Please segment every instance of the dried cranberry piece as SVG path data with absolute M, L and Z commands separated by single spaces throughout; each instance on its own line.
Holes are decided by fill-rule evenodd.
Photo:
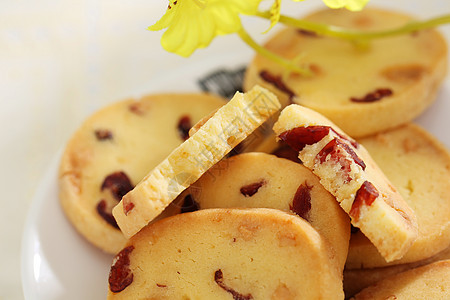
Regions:
M 359 145 L 356 141 L 341 134 L 333 129 L 332 130 L 333 132 L 342 139 L 349 142 L 356 150 L 359 146 Z
M 183 140 L 187 140 L 189 137 L 189 130 L 190 130 L 192 126 L 190 117 L 187 115 L 185 115 L 181 117 L 178 123 L 177 128 L 180 136 Z
M 344 144 L 337 139 L 333 139 L 316 155 L 316 159 L 320 161 L 320 163 L 324 163 L 328 156 L 330 161 L 341 164 L 341 171 L 346 175 L 345 182 L 349 182 L 351 179 L 350 175 L 351 169 L 351 161 L 345 158 L 345 157 L 342 153 L 343 149 L 337 146 L 339 144 Z
M 279 135 L 280 139 L 287 144 L 292 148 L 297 151 L 301 151 L 306 145 L 311 145 L 316 143 L 323 139 L 326 135 L 327 136 L 331 128 L 332 127 L 326 126 L 309 126 L 305 127 L 298 127 L 284 132 Z
M 126 198 L 123 202 L 123 210 L 125 215 L 128 215 L 131 210 L 135 207 L 135 204 L 133 202 L 129 202 Z
M 304 35 L 310 37 L 317 37 L 319 36 L 316 32 L 304 29 L 298 29 L 297 32 L 302 35 Z
M 365 181 L 358 190 L 356 194 L 355 199 L 350 210 L 349 215 L 356 221 L 360 220 L 359 219 L 360 214 L 360 210 L 363 205 L 370 206 L 375 200 L 379 195 L 379 193 L 375 186 L 371 183 L 369 181 Z
M 261 188 L 264 184 L 265 186 L 266 182 L 265 180 L 260 180 L 262 181 L 257 182 L 241 187 L 240 190 L 241 194 L 245 196 L 246 197 L 250 197 L 257 193 L 260 187 Z
M 188 194 L 184 199 L 180 212 L 181 213 L 193 212 L 199 210 L 200 208 L 199 204 L 193 198 L 191 194 Z
M 291 103 L 293 103 L 293 99 L 296 95 L 283 81 L 281 76 L 277 76 L 272 74 L 268 71 L 266 70 L 262 70 L 259 74 L 262 79 L 267 82 L 271 84 L 276 88 L 281 91 L 287 94 Z
M 133 281 L 133 274 L 129 268 L 130 263 L 130 259 L 129 257 L 130 253 L 135 249 L 132 245 L 125 248 L 118 253 L 114 259 L 113 263 L 110 270 L 109 277 L 109 285 L 111 292 L 116 293 L 120 292 L 130 285 Z
M 145 106 L 143 102 L 133 102 L 135 103 L 131 103 L 128 107 L 130 111 L 131 112 L 137 115 L 142 116 L 146 113 L 147 108 Z
M 99 130 L 95 130 L 95 135 L 97 139 L 97 140 L 101 141 L 106 140 L 111 140 L 113 137 L 113 135 L 111 131 L 110 130 L 102 129 L 97 129 Z
M 311 192 L 312 186 L 309 186 L 306 181 L 305 183 L 300 185 L 297 190 L 294 196 L 293 202 L 290 206 L 290 210 L 295 213 L 302 218 L 306 220 L 308 220 L 309 213 L 311 209 Z
M 221 269 L 217 269 L 219 270 L 215 271 L 214 278 L 214 280 L 219 286 L 220 287 L 226 291 L 231 294 L 234 300 L 248 300 L 253 299 L 253 296 L 250 294 L 244 295 L 227 286 L 223 281 L 223 273 Z
M 130 180 L 124 172 L 120 171 L 119 172 L 115 172 L 107 176 L 103 182 L 101 186 L 101 190 L 108 189 L 109 189 L 114 196 L 116 200 L 120 201 L 124 195 L 133 189 L 133 185 L 132 185 Z
M 355 152 L 350 146 L 336 138 L 328 143 L 317 155 L 317 159 L 319 159 L 321 163 L 325 162 L 327 156 L 331 154 L 331 159 L 337 162 L 341 162 L 342 168 L 349 172 L 351 170 L 350 166 L 344 165 L 343 161 L 340 156 L 340 148 L 347 152 L 352 158 L 355 163 L 361 166 L 362 169 L 365 170 L 366 166 L 364 162 Z
M 107 205 L 106 201 L 102 199 L 97 205 L 96 208 L 99 215 L 107 222 L 114 227 L 118 229 L 120 229 L 119 228 L 116 221 L 111 212 L 107 212 L 106 209 Z
M 360 102 L 358 103 L 365 102 L 374 102 L 379 100 L 385 97 L 391 96 L 393 93 L 393 91 L 391 89 L 387 88 L 381 88 L 369 93 L 362 98 L 351 97 L 350 100 L 353 102 Z
M 287 144 L 292 148 L 297 151 L 301 151 L 306 145 L 311 145 L 318 142 L 324 138 L 325 136 L 329 134 L 330 130 L 334 133 L 340 138 L 350 143 L 354 147 L 358 149 L 359 145 L 356 141 L 341 134 L 329 126 L 324 126 L 314 125 L 316 126 L 298 127 L 284 132 L 279 135 L 280 139 Z

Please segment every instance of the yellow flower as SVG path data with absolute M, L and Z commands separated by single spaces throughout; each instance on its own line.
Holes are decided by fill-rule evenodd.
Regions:
M 202 48 L 207 47 L 216 36 L 238 32 L 242 27 L 239 14 L 250 15 L 256 14 L 259 4 L 263 0 L 170 0 L 168 8 L 164 16 L 156 23 L 147 29 L 155 31 L 167 28 L 161 39 L 161 44 L 165 50 L 178 54 L 185 57 L 189 56 L 198 48 Z
M 345 8 L 352 11 L 357 11 L 362 10 L 369 0 L 323 0 L 323 1 L 328 7 L 336 9 L 337 8 Z M 298 1 L 300 0 L 296 0 L 294 1 Z

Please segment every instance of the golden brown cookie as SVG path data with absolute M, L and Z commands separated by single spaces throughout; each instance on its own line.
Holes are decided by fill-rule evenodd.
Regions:
M 354 297 L 355 300 L 384 300 L 388 299 L 397 300 L 423 299 L 444 300 L 450 299 L 450 260 L 444 260 L 427 265 L 401 273 L 389 277 L 363 290 Z
M 271 116 L 280 109 L 280 104 L 275 96 L 270 92 L 263 88 L 256 86 L 246 94 L 238 93 L 226 104 L 222 107 L 190 137 L 144 177 L 133 190 L 127 193 L 113 210 L 113 214 L 121 230 L 127 238 L 135 234 L 163 211 L 175 198 L 195 181 L 212 166 L 220 160 Z
M 334 124 L 322 115 L 305 107 L 294 104 L 284 108 L 274 126 L 274 130 L 278 137 L 292 148 L 297 151 L 299 159 L 320 178 L 320 182 L 329 192 L 335 196 L 340 205 L 351 218 L 352 224 L 363 232 L 375 246 L 385 261 L 391 261 L 401 258 L 413 243 L 417 236 L 417 223 L 414 213 L 399 193 L 382 172 L 364 147 L 353 140 Z
M 289 28 L 282 31 L 269 40 L 264 47 L 288 59 L 293 59 L 301 53 L 300 63 L 309 67 L 314 74 L 310 77 L 304 77 L 294 74 L 289 74 L 281 66 L 257 54 L 248 67 L 245 75 L 244 90 L 258 84 L 272 90 L 279 98 L 283 105 L 295 103 L 311 108 L 326 116 L 352 137 L 361 137 L 394 127 L 412 120 L 434 101 L 438 88 L 446 73 L 447 63 L 447 48 L 444 38 L 435 30 L 423 30 L 408 34 L 372 40 L 366 45 L 355 46 L 355 43 L 331 37 L 319 36 L 310 32 L 293 28 Z M 323 10 L 307 16 L 304 20 L 334 25 L 357 30 L 368 31 L 386 30 L 404 25 L 412 20 L 410 16 L 395 12 L 372 8 L 367 8 L 359 12 L 351 12 L 347 10 Z
M 401 259 L 390 263 L 390 265 L 414 262 L 428 258 L 436 254 L 450 246 L 450 155 L 448 150 L 430 134 L 416 125 L 409 124 L 402 127 L 359 140 L 361 144 L 365 147 L 392 183 L 402 195 L 406 202 L 415 212 L 418 224 L 418 236 L 411 247 Z M 388 265 L 362 233 L 352 234 L 346 267 L 350 269 L 382 267 Z
M 329 242 L 338 264 L 342 271 L 346 262 L 350 232 L 350 221 L 348 216 L 339 206 L 336 200 L 320 183 L 318 178 L 308 169 L 300 164 L 265 153 L 246 153 L 231 157 L 220 162 L 213 167 L 188 189 L 187 201 L 197 206 L 197 209 L 251 207 L 273 208 L 296 214 L 307 221 Z
M 344 299 L 340 272 L 331 257 L 328 246 L 310 224 L 297 216 L 273 209 L 253 208 L 251 209 L 207 209 L 178 215 L 155 222 L 146 227 L 130 239 L 126 246 L 114 259 L 109 276 L 109 284 L 108 299 L 275 299 Z
M 60 201 L 65 213 L 76 229 L 92 243 L 107 252 L 115 253 L 121 249 L 126 241 L 111 214 L 112 207 L 145 176 L 146 172 L 158 164 L 176 147 L 184 141 L 191 126 L 202 117 L 225 103 L 223 99 L 212 95 L 202 94 L 161 94 L 146 96 L 138 100 L 125 100 L 103 108 L 88 118 L 70 139 L 61 160 L 59 173 Z M 177 211 L 177 207 L 173 207 L 166 214 L 172 213 L 172 209 Z
M 437 254 L 431 257 L 421 261 L 403 264 L 389 266 L 376 268 L 356 269 L 344 269 L 344 291 L 347 298 L 354 295 L 363 289 L 390 276 L 415 268 L 438 261 L 450 259 L 450 246 L 448 248 Z

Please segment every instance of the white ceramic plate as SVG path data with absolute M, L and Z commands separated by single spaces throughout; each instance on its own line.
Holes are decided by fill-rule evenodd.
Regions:
M 66 219 L 60 207 L 58 199 L 57 172 L 60 157 L 58 153 L 43 179 L 33 201 L 24 230 L 22 246 L 22 277 L 25 299 L 45 300 L 60 299 L 104 299 L 106 295 L 108 274 L 112 256 L 105 254 L 85 241 L 74 229 Z M 164 75 L 150 86 L 144 88 L 147 92 L 166 91 L 191 91 L 200 90 L 196 80 L 222 66 L 232 70 L 248 61 L 249 56 L 232 54 L 227 56 L 217 55 L 205 58 L 201 65 L 188 64 L 178 69 L 176 73 Z M 446 100 L 450 97 L 450 79 L 446 79 L 435 103 L 422 115 L 416 121 L 431 132 L 450 149 L 450 102 Z M 172 82 L 178 82 L 175 87 Z
M 26 299 L 50 300 L 55 299 L 104 299 L 107 291 L 107 279 L 112 256 L 103 253 L 84 240 L 67 221 L 59 205 L 57 190 L 57 170 L 61 154 L 58 154 L 41 183 L 32 205 L 27 221 L 23 239 L 22 264 L 22 275 L 24 291 Z M 450 148 L 450 119 L 447 115 L 450 111 L 450 102 L 446 100 L 450 97 L 450 83 L 448 79 L 443 86 L 437 100 L 416 122 L 420 124 L 437 136 L 446 146 Z
M 104 253 L 87 242 L 72 226 L 67 220 L 59 204 L 58 193 L 57 174 L 61 152 L 55 158 L 44 177 L 33 200 L 25 226 L 22 242 L 22 280 L 25 299 L 44 300 L 63 299 L 67 300 L 92 299 L 105 299 L 107 290 L 107 282 L 112 256 Z M 188 62 L 174 72 L 165 74 L 144 88 L 149 92 L 174 91 L 200 91 L 199 79 L 203 79 L 218 70 L 224 70 L 232 72 L 241 69 L 250 58 L 246 55 L 229 54 L 225 52 L 213 57 L 205 57 L 200 65 Z M 172 82 L 178 82 L 175 87 Z

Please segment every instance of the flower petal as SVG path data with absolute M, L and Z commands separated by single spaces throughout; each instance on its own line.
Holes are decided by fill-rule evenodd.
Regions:
M 344 7 L 352 11 L 355 11 L 362 10 L 369 0 L 323 0 L 324 3 L 331 8 L 340 8 Z
M 178 3 L 173 4 L 171 3 L 167 9 L 166 12 L 161 19 L 154 24 L 148 27 L 148 29 L 154 31 L 158 31 L 163 29 L 169 26 L 173 19 L 179 7 Z
M 280 17 L 281 5 L 281 0 L 275 0 L 271 7 L 270 12 L 270 19 L 271 23 L 268 29 L 262 33 L 266 33 L 278 23 Z
M 164 16 L 157 22 L 148 28 L 151 30 L 159 30 L 167 28 L 161 39 L 161 44 L 167 51 L 176 53 L 183 56 L 190 56 L 195 49 L 205 47 L 209 45 L 215 36 L 238 32 L 242 27 L 239 14 L 256 14 L 259 4 L 263 0 L 177 0 L 171 0 L 169 7 Z

